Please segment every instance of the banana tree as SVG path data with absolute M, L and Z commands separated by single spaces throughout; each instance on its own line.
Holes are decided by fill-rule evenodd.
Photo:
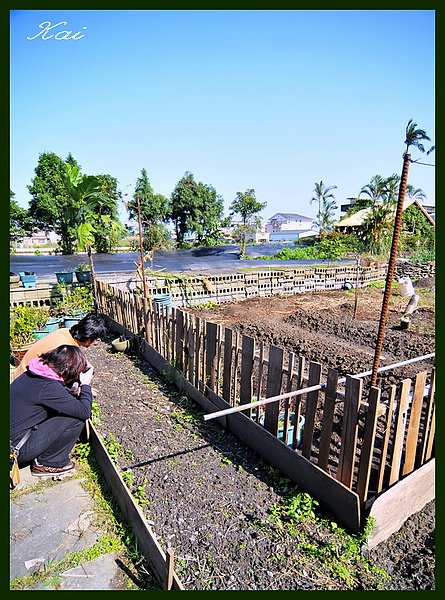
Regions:
M 78 166 L 65 163 L 65 172 L 62 177 L 66 191 L 73 201 L 69 209 L 70 215 L 77 223 L 76 232 L 77 250 L 86 250 L 91 271 L 94 298 L 96 302 L 95 289 L 95 274 L 92 250 L 95 238 L 95 233 L 100 230 L 106 229 L 113 233 L 123 228 L 120 223 L 104 212 L 108 206 L 109 200 L 102 192 L 102 180 L 96 176 L 82 174 Z

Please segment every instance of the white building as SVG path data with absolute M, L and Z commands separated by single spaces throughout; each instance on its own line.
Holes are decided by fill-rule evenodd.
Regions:
M 43 247 L 49 244 L 56 245 L 61 237 L 53 231 L 46 230 L 44 231 L 39 230 L 34 232 L 33 232 L 32 236 L 28 236 L 24 237 L 22 241 L 16 245 L 18 249 L 34 248 Z
M 292 241 L 297 241 L 302 238 L 317 235 L 317 232 L 314 228 L 314 219 L 299 214 L 291 213 L 275 213 L 269 220 L 265 227 L 265 231 L 269 234 L 269 241 L 281 242 Z
M 304 231 L 313 229 L 314 225 L 314 219 L 298 214 L 290 213 L 277 213 L 271 217 L 265 227 L 266 232 L 271 233 L 275 233 L 285 231 Z

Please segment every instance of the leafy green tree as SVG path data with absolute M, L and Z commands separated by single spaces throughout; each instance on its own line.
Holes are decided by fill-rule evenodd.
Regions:
M 386 184 L 385 179 L 381 176 L 377 174 L 372 177 L 370 182 L 367 184 L 360 190 L 359 197 L 363 194 L 367 195 L 371 200 L 373 205 L 383 201 L 383 197 L 385 193 L 386 188 Z
M 29 213 L 35 227 L 41 229 L 53 229 L 60 237 L 60 244 L 63 254 L 73 254 L 76 241 L 76 230 L 75 211 L 77 207 L 73 205 L 74 199 L 69 196 L 63 181 L 65 170 L 65 164 L 61 158 L 52 152 L 44 152 L 39 155 L 38 163 L 35 169 L 35 176 L 28 188 L 32 198 L 29 205 Z M 77 165 L 76 161 L 69 155 L 72 164 Z
M 28 235 L 32 232 L 32 223 L 27 209 L 21 207 L 14 199 L 15 194 L 10 189 L 10 248 L 11 252 L 15 248 L 16 244 L 20 242 Z
M 67 196 L 72 200 L 68 210 L 70 219 L 77 223 L 76 234 L 76 250 L 86 250 L 93 278 L 94 278 L 94 264 L 92 254 L 92 247 L 96 241 L 95 236 L 99 231 L 108 231 L 109 235 L 118 236 L 123 229 L 119 221 L 107 213 L 110 201 L 109 197 L 103 194 L 104 182 L 110 182 L 109 178 L 102 176 L 84 175 L 78 166 L 64 163 L 64 172 L 62 176 L 62 180 Z
M 170 237 L 169 233 L 164 223 L 168 220 L 169 211 L 168 200 L 162 194 L 155 194 L 149 180 L 146 169 L 142 169 L 140 177 L 137 179 L 135 189 L 132 200 L 129 201 L 126 206 L 130 218 L 134 220 L 138 220 L 138 210 L 137 206 L 139 202 L 141 217 L 141 224 L 143 236 L 143 246 L 145 250 L 152 251 L 156 248 L 165 247 Z
M 193 231 L 198 218 L 198 214 L 200 203 L 200 197 L 198 184 L 195 180 L 192 172 L 186 172 L 177 184 L 171 196 L 170 203 L 170 217 L 174 225 L 177 244 L 179 248 L 185 247 L 184 239 L 186 234 Z
M 435 246 L 435 228 L 426 217 L 415 205 L 411 205 L 403 212 L 402 221 L 402 231 L 401 231 L 399 247 L 401 250 L 418 252 L 421 248 L 428 252 L 434 252 Z
M 96 224 L 94 235 L 94 241 L 93 245 L 97 252 L 104 253 L 110 252 L 118 245 L 122 230 L 119 223 L 119 203 L 122 199 L 122 195 L 117 186 L 117 179 L 107 174 L 101 174 L 96 176 L 100 183 L 100 193 L 96 198 L 97 202 L 96 207 L 97 211 L 94 215 L 94 221 Z
M 362 242 L 365 250 L 379 254 L 385 253 L 389 250 L 393 225 L 394 216 L 400 184 L 400 176 L 395 173 L 390 176 L 385 178 L 379 175 L 375 175 L 368 184 L 361 189 L 360 194 L 365 194 L 370 197 L 368 199 L 370 211 L 362 226 L 361 230 L 358 232 L 358 236 Z M 415 188 L 411 185 L 407 185 L 406 189 L 410 197 L 416 198 L 421 200 L 425 198 L 424 192 L 419 188 Z
M 258 213 L 267 206 L 266 202 L 262 203 L 256 200 L 254 189 L 247 189 L 244 193 L 238 192 L 229 209 L 232 216 L 236 214 L 240 215 L 241 219 L 241 224 L 238 230 L 237 234 L 240 244 L 240 258 L 244 258 L 246 254 L 246 238 L 248 233 L 255 233 L 259 227 L 259 220 Z
M 375 204 L 371 206 L 368 214 L 357 233 L 357 237 L 361 240 L 364 250 L 378 255 L 386 253 L 389 249 L 391 241 L 392 226 L 393 226 L 392 218 L 394 213 L 394 205 L 390 201 L 382 204 Z
M 319 228 L 319 234 L 322 239 L 325 232 L 330 232 L 333 228 L 334 222 L 333 214 L 337 207 L 332 190 L 337 188 L 337 186 L 333 185 L 326 187 L 322 180 L 321 182 L 316 182 L 314 190 L 315 194 L 310 201 L 311 204 L 316 203 L 318 204 L 318 210 L 316 224 Z
M 205 245 L 209 246 L 218 244 L 221 240 L 221 234 L 222 218 L 224 207 L 223 198 L 218 194 L 213 186 L 198 181 L 198 203 L 194 222 L 192 226 L 197 235 L 196 245 L 200 246 Z

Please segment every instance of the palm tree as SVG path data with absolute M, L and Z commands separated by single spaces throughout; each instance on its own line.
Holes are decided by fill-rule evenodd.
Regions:
M 322 180 L 318 183 L 315 183 L 315 189 L 314 187 L 315 196 L 311 197 L 310 203 L 313 204 L 314 202 L 318 203 L 317 226 L 318 224 L 320 239 L 323 235 L 323 226 L 326 219 L 326 211 L 331 215 L 332 211 L 336 209 L 337 207 L 335 203 L 333 204 L 329 202 L 330 199 L 334 199 L 334 195 L 330 191 L 337 188 L 336 184 L 326 187 L 325 186 Z M 323 209 L 325 214 L 323 218 Z
M 385 185 L 386 180 L 382 176 L 378 175 L 374 175 L 368 184 L 367 184 L 360 190 L 359 195 L 364 194 L 368 195 L 375 204 L 382 202 L 382 198 L 385 192 Z
M 408 122 L 406 129 L 406 137 L 405 141 L 406 149 L 404 156 L 409 153 L 410 146 L 416 147 L 421 153 L 425 153 L 425 149 L 422 142 L 427 140 L 430 141 L 430 139 L 427 135 L 425 130 L 421 129 L 417 129 L 417 124 L 411 118 Z M 434 146 L 426 153 L 428 154 L 435 148 Z
M 409 152 L 411 146 L 416 148 L 422 153 L 426 152 L 422 142 L 430 139 L 424 129 L 417 129 L 417 124 L 410 119 L 406 127 L 406 132 L 405 143 L 406 149 L 403 155 L 403 166 L 398 195 L 392 242 L 389 260 L 384 294 L 378 331 L 370 386 L 376 385 L 381 352 L 383 344 L 384 331 L 389 307 L 389 301 L 393 279 L 397 254 L 397 248 L 402 222 L 403 207 L 407 185 L 409 166 L 411 160 L 411 156 Z

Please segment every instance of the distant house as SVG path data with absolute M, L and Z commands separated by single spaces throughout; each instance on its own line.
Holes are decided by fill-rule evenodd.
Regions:
M 265 227 L 265 231 L 269 234 L 269 241 L 282 242 L 293 241 L 297 241 L 302 238 L 317 235 L 317 232 L 313 229 L 314 225 L 314 219 L 295 213 L 275 213 L 269 220 Z
M 61 237 L 53 231 L 45 230 L 46 231 L 39 230 L 35 230 L 31 236 L 26 236 L 17 246 L 18 249 L 34 248 L 43 247 L 49 244 L 56 245 Z
M 360 229 L 363 223 L 371 212 L 371 208 L 366 208 L 361 210 L 360 210 L 350 216 L 345 217 L 336 223 L 334 226 L 337 231 L 344 233 L 352 233 Z M 434 228 L 435 225 L 435 221 L 422 204 L 417 199 L 409 198 L 404 201 L 403 210 L 405 210 L 412 205 L 416 206 L 421 213 L 424 215 Z M 395 208 L 393 213 L 395 215 Z
M 291 213 L 275 213 L 269 220 L 265 227 L 266 232 L 271 233 L 286 231 L 298 231 L 309 230 L 313 228 L 314 223 L 313 219 L 299 214 Z
M 260 218 L 260 226 L 258 230 L 253 233 L 251 232 L 247 232 L 246 237 L 246 242 L 263 243 L 267 243 L 269 240 L 269 234 L 265 230 L 263 219 Z M 232 221 L 230 226 L 225 227 L 221 230 L 224 242 L 234 242 L 234 234 L 236 230 L 242 227 L 242 221 Z

